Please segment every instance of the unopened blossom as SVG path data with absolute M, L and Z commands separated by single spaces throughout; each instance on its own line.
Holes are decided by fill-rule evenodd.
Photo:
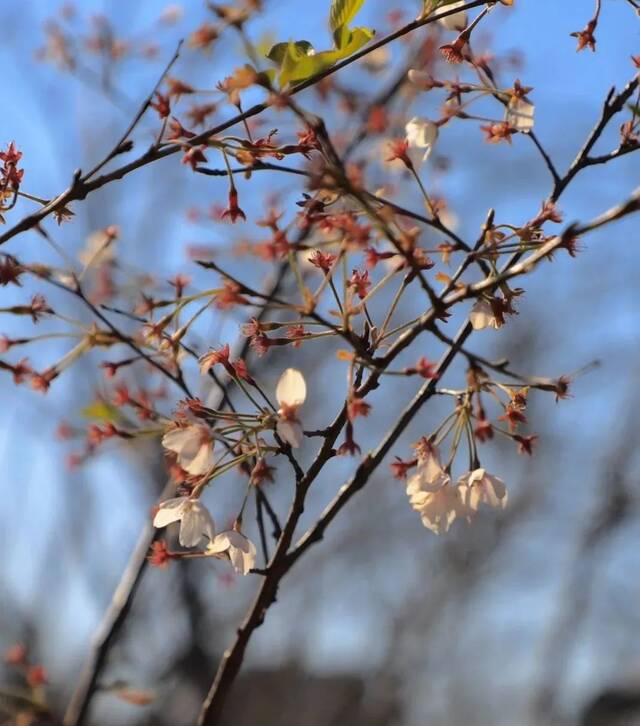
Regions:
M 428 119 L 415 116 L 405 125 L 406 137 L 410 149 L 424 150 L 422 158 L 422 161 L 426 161 L 430 154 L 436 142 L 438 135 L 438 126 L 432 121 Z
M 474 330 L 482 330 L 486 328 L 492 328 L 496 329 L 500 328 L 504 321 L 497 316 L 493 307 L 489 301 L 484 298 L 478 298 L 471 310 L 469 317 L 471 323 Z
M 182 428 L 174 428 L 165 433 L 162 440 L 162 445 L 168 450 L 176 454 L 177 462 L 189 475 L 198 476 L 206 473 L 213 467 L 214 461 L 213 455 L 214 441 L 209 428 L 202 425 L 195 424 Z
M 197 547 L 205 536 L 211 541 L 215 538 L 215 527 L 213 519 L 207 508 L 197 499 L 191 499 L 187 497 L 179 497 L 161 502 L 153 520 L 153 525 L 157 528 L 163 528 L 175 522 L 180 522 L 179 539 L 180 545 L 184 547 Z
M 246 537 L 240 532 L 233 530 L 229 530 L 217 534 L 207 547 L 207 553 L 219 557 L 228 557 L 233 567 L 238 574 L 247 575 L 255 565 L 256 551 L 255 545 Z
M 298 417 L 298 410 L 306 400 L 306 382 L 301 372 L 293 368 L 288 368 L 283 372 L 276 386 L 276 398 L 279 405 L 278 416 L 276 427 L 277 434 L 292 447 L 297 448 L 301 445 L 303 434 L 303 429 Z
M 439 19 L 438 18 L 438 23 L 448 30 L 460 32 L 460 31 L 464 30 L 468 23 L 468 16 L 466 10 L 462 10 L 458 12 Z M 443 9 L 449 10 L 464 6 L 467 0 L 456 0 L 456 2 L 449 3 Z
M 478 468 L 463 475 L 458 482 L 458 488 L 462 502 L 470 511 L 477 511 L 481 503 L 496 508 L 503 508 L 507 505 L 508 494 L 503 481 L 498 477 L 488 474 L 484 468 Z
M 407 74 L 409 82 L 415 87 L 421 90 L 426 91 L 433 89 L 435 87 L 440 87 L 442 84 L 434 79 L 429 72 L 418 69 L 410 69 Z

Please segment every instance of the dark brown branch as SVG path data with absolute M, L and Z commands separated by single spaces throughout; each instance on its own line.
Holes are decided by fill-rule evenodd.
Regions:
M 159 90 L 160 86 L 179 57 L 183 41 L 180 40 L 174 53 L 151 91 L 144 100 L 127 128 L 108 155 L 83 177 L 83 181 L 86 182 L 108 163 L 112 159 L 119 154 L 122 153 L 123 147 L 131 134 L 140 121 L 150 105 L 154 95 Z
M 599 161 L 589 161 L 589 154 L 601 136 L 611 119 L 618 113 L 624 109 L 626 103 L 638 87 L 640 80 L 636 75 L 617 96 L 614 88 L 611 89 L 604 103 L 600 118 L 589 135 L 585 143 L 571 164 L 564 176 L 555 183 L 550 199 L 555 202 L 575 176 L 583 169 Z
M 380 464 L 392 447 L 421 408 L 436 393 L 436 378 L 426 382 L 403 412 L 394 426 L 386 435 L 377 448 L 364 459 L 350 480 L 342 486 L 336 496 L 323 512 L 316 524 L 312 526 L 298 542 L 288 558 L 289 567 L 297 561 L 311 545 L 321 540 L 326 529 L 352 497 L 365 486 L 371 475 Z M 472 331 L 472 325 L 468 322 L 462 326 L 451 345 L 438 364 L 436 370 L 438 378 L 442 377 Z
M 312 543 L 319 540 L 328 525 L 351 497 L 365 485 L 386 454 L 424 403 L 432 396 L 435 390 L 435 381 L 428 380 L 375 451 L 364 458 L 351 480 L 341 488 L 335 500 L 323 514 L 320 520 L 298 544 L 292 552 L 288 551 L 296 526 L 303 511 L 306 492 L 326 462 L 333 454 L 333 446 L 346 418 L 346 405 L 340 412 L 329 429 L 329 433 L 309 470 L 297 487 L 293 502 L 282 535 L 251 609 L 237 632 L 237 637 L 233 644 L 224 654 L 214 681 L 202 707 L 198 720 L 198 726 L 214 726 L 220 723 L 221 714 L 229 689 L 241 667 L 246 649 L 252 634 L 263 622 L 267 610 L 275 601 L 280 582 L 293 565 Z M 451 348 L 439 363 L 438 372 L 443 375 L 457 353 L 457 349 Z M 462 345 L 473 329 L 467 322 L 456 337 L 457 345 Z

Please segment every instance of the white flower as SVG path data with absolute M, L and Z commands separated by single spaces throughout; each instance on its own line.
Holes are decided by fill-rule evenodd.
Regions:
M 178 465 L 189 474 L 195 476 L 201 475 L 207 472 L 212 468 L 214 463 L 213 454 L 213 439 L 209 428 L 202 425 L 195 424 L 182 428 L 174 428 L 165 433 L 161 444 L 168 450 L 176 454 Z
M 207 553 L 217 556 L 227 556 L 236 572 L 242 575 L 247 575 L 254 566 L 256 554 L 256 547 L 249 539 L 239 532 L 231 530 L 217 534 L 207 547 Z
M 535 108 L 532 103 L 516 96 L 512 96 L 508 103 L 505 115 L 505 120 L 510 127 L 522 132 L 527 132 L 532 130 L 534 125 L 534 118 Z
M 458 486 L 462 502 L 469 510 L 477 511 L 482 502 L 494 508 L 505 508 L 509 496 L 503 481 L 497 477 L 489 474 L 481 467 L 464 475 L 459 479 Z
M 437 20 L 447 30 L 460 32 L 467 26 L 468 20 L 467 12 L 464 10 Z M 454 9 L 465 5 L 466 0 L 459 0 L 448 4 L 442 8 L 447 10 Z
M 278 416 L 276 427 L 277 434 L 293 448 L 298 448 L 301 444 L 303 436 L 303 429 L 298 417 L 298 410 L 306 398 L 306 384 L 302 373 L 296 369 L 288 368 L 283 372 L 276 386 L 276 398 L 279 405 Z
M 422 449 L 419 453 L 416 473 L 409 478 L 407 484 L 407 493 L 411 500 L 413 496 L 421 492 L 432 492 L 436 491 L 446 484 L 450 482 L 450 478 L 441 465 L 438 452 L 436 448 L 431 445 Z
M 406 137 L 410 149 L 424 149 L 424 153 L 421 161 L 425 161 L 429 156 L 438 137 L 438 126 L 432 121 L 425 118 L 418 117 L 414 117 L 405 125 Z
M 182 547 L 196 547 L 205 535 L 212 541 L 215 533 L 214 522 L 208 510 L 199 500 L 186 497 L 180 497 L 161 502 L 152 524 L 157 528 L 162 528 L 174 522 L 180 521 L 179 541 Z
M 422 90 L 430 90 L 433 86 L 433 78 L 428 72 L 417 69 L 410 69 L 408 72 L 408 79 L 411 84 Z
M 500 328 L 503 323 L 497 318 L 489 301 L 484 298 L 478 298 L 471 310 L 469 317 L 471 323 L 474 330 L 481 330 L 490 327 L 496 329 Z
M 411 507 L 421 515 L 423 525 L 437 534 L 447 532 L 455 519 L 466 513 L 457 487 L 452 486 L 449 474 L 442 467 L 437 449 L 428 442 L 422 441 L 418 447 L 418 465 L 416 474 L 409 478 L 406 489 Z
M 465 508 L 460 498 L 459 489 L 446 482 L 437 491 L 429 492 L 421 492 L 414 494 L 411 500 L 412 507 L 420 514 L 423 525 L 430 530 L 437 534 L 446 533 L 457 516 L 464 516 Z

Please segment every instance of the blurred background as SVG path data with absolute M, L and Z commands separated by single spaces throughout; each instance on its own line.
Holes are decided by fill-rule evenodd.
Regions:
M 522 373 L 556 377 L 598 360 L 600 365 L 574 381 L 568 401 L 532 394 L 528 414 L 530 429 L 541 437 L 534 457 L 521 457 L 505 439 L 481 445 L 482 465 L 506 480 L 510 505 L 437 538 L 408 506 L 405 490 L 384 465 L 320 543 L 287 576 L 276 604 L 252 640 L 243 672 L 233 690 L 225 722 L 232 724 L 401 726 L 477 724 L 640 724 L 640 512 L 639 508 L 640 274 L 637 219 L 629 218 L 586 238 L 577 260 L 562 254 L 527 279 L 518 314 L 502 329 L 474 334 L 468 348 L 493 359 L 505 357 Z M 0 646 L 23 643 L 48 672 L 47 693 L 56 713 L 62 713 L 99 624 L 166 479 L 159 442 L 107 445 L 80 467 L 74 459 L 80 444 L 56 438 L 61 420 L 73 429 L 87 425 L 80 411 L 114 389 L 89 357 L 78 362 L 43 396 L 0 376 L 0 552 Z M 127 3 L 85 0 L 74 9 L 43 0 L 7 1 L 0 6 L 0 145 L 14 140 L 24 153 L 25 191 L 48 199 L 69 185 L 74 168 L 91 168 L 111 148 L 162 71 L 180 39 L 214 18 L 203 2 L 189 2 L 169 13 L 164 2 Z M 117 298 L 130 310 L 146 284 L 169 295 L 168 279 L 181 272 L 192 277 L 192 291 L 216 286 L 217 276 L 196 267 L 191 257 L 208 254 L 255 286 L 273 271 L 273 265 L 242 254 L 243 244 L 266 238 L 256 225 L 270 196 L 291 220 L 304 188 L 297 178 L 264 171 L 236 181 L 247 222 L 233 226 L 213 221 L 210 208 L 226 205 L 227 181 L 194 174 L 173 156 L 130 175 L 73 205 L 74 220 L 60 227 L 44 223 L 52 238 L 72 259 L 83 253 L 93 232 L 117 224 Z M 146 570 L 127 621 L 110 651 L 89 716 L 92 724 L 190 724 L 256 586 L 255 577 L 232 578 L 221 564 L 205 560 Z M 634 74 L 630 56 L 638 54 L 640 21 L 625 0 L 604 0 L 596 53 L 576 53 L 571 32 L 581 30 L 593 13 L 591 1 L 520 0 L 512 10 L 497 8 L 476 34 L 475 50 L 491 49 L 502 88 L 521 78 L 536 105 L 536 133 L 560 170 L 566 169 L 598 117 L 609 87 L 622 87 Z M 491 205 L 499 222 L 523 223 L 534 216 L 551 187 L 548 173 L 530 140 L 516 135 L 512 146 L 485 144 L 477 122 L 447 124 L 423 176 L 432 192 L 445 198 L 458 235 L 474 241 Z M 421 30 L 393 46 L 376 68 L 360 63 L 336 75 L 325 99 L 312 89 L 297 97 L 302 106 L 321 114 L 345 146 L 357 131 L 360 110 L 394 79 L 425 36 Z M 309 385 L 304 424 L 313 430 L 328 425 L 345 393 L 344 365 L 335 360 L 335 346 L 311 343 L 248 362 L 269 391 L 287 364 L 303 369 Z M 387 109 L 389 127 L 380 135 L 373 128 L 351 157 L 367 163 L 367 178 L 409 209 L 421 210 L 420 196 L 401 174 L 381 163 L 384 145 L 413 113 L 436 117 L 443 96 L 398 94 Z M 567 221 L 589 219 L 627 197 L 640 181 L 638 159 L 633 154 L 581 173 L 559 203 Z M 328 2 L 266 1 L 246 31 L 261 47 L 278 40 L 306 38 L 321 47 L 328 42 Z M 244 60 L 242 43 L 228 32 L 205 51 L 187 46 L 171 75 L 209 91 Z M 414 380 L 396 379 L 372 394 L 373 415 L 356 429 L 363 451 L 375 444 L 416 389 Z M 250 313 L 239 308 L 204 315 L 193 343 L 198 351 L 236 340 Z M 334 459 L 312 489 L 303 524 L 310 525 L 356 465 L 355 459 Z M 397 7 L 406 23 L 419 12 L 419 3 L 369 0 L 357 22 L 388 33 Z M 230 473 L 205 498 L 218 522 L 232 518 L 244 493 L 242 478 Z M 434 429 L 447 411 L 446 402 L 432 401 L 392 452 L 408 459 L 410 443 Z M 22 261 L 61 262 L 39 234 L 28 231 L 6 245 Z M 52 340 L 25 353 L 41 369 L 69 350 L 65 340 Z M 257 130 L 291 140 L 298 126 L 288 115 L 271 113 Z M 281 464 L 269 497 L 283 514 L 291 495 L 290 472 Z M 126 44 L 121 59 L 108 61 L 88 40 L 104 36 L 104 28 Z M 54 309 L 88 322 L 88 312 L 56 290 L 43 290 Z M 56 27 L 77 41 L 82 61 L 70 70 L 56 43 Z M 27 279 L 23 288 L 1 288 L 0 306 L 23 302 L 43 285 Z M 157 116 L 148 113 L 134 135 L 138 152 L 159 132 Z M 15 670 L 3 665 L 0 694 L 10 724 Z M 401 365 L 440 354 L 439 343 L 421 338 Z M 3 314 L 0 333 L 24 336 L 26 323 Z M 616 147 L 621 116 L 602 137 L 598 150 L 603 153 Z M 122 686 L 150 695 L 147 705 L 133 705 L 117 695 Z M 162 382 L 140 370 L 124 379 L 157 391 Z M 165 386 L 157 405 L 169 414 L 180 396 Z M 422 301 L 406 298 L 398 319 L 419 315 Z M 464 385 L 464 361 L 447 373 L 446 385 Z M 215 94 L 217 106 L 206 125 L 234 114 Z M 12 224 L 34 207 L 22 200 L 7 220 Z M 190 368 L 202 399 L 217 396 Z M 300 453 L 304 462 L 312 459 L 316 441 L 309 440 Z M 443 241 L 425 229 L 426 246 Z M 359 112 L 345 119 L 345 99 Z M 183 120 L 191 102 L 184 98 L 178 116 Z M 433 75 L 452 74 L 438 62 Z M 468 310 L 446 326 L 452 332 Z M 441 29 L 438 45 L 452 36 Z

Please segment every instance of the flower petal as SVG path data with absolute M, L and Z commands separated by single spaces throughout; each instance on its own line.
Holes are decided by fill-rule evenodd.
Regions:
M 213 442 L 209 442 L 201 445 L 196 454 L 191 460 L 187 459 L 182 456 L 178 456 L 178 462 L 183 469 L 193 476 L 197 476 L 205 473 L 212 469 L 214 464 L 213 447 Z
M 303 439 L 303 430 L 300 422 L 282 420 L 278 420 L 276 427 L 277 434 L 287 443 L 293 448 L 299 448 Z
M 467 26 L 468 20 L 467 12 L 463 10 L 438 20 L 438 23 L 448 30 L 460 32 Z M 461 7 L 465 5 L 466 0 L 457 0 L 456 2 L 448 3 L 443 9 L 449 10 L 457 7 Z
M 188 500 L 185 496 L 163 501 L 159 506 L 158 510 L 153 519 L 153 526 L 157 528 L 161 528 L 166 526 L 181 519 L 183 515 L 184 506 Z
M 221 532 L 214 537 L 212 541 L 208 544 L 207 548 L 207 552 L 214 554 L 218 554 L 224 552 L 229 549 L 231 545 L 229 537 L 229 532 Z
M 279 405 L 298 406 L 305 402 L 307 392 L 305 379 L 299 370 L 292 368 L 288 368 L 282 374 L 276 386 L 276 398 Z
M 481 330 L 490 327 L 498 330 L 499 326 L 492 308 L 489 302 L 481 298 L 479 298 L 474 304 L 469 316 L 470 321 L 474 330 Z
M 534 120 L 535 108 L 533 104 L 521 98 L 512 97 L 508 104 L 505 116 L 505 120 L 511 128 L 524 132 L 531 131 L 534 126 Z
M 177 454 L 180 454 L 186 446 L 189 446 L 193 439 L 194 434 L 193 430 L 195 427 L 190 426 L 186 428 L 175 428 L 168 431 L 164 434 L 162 441 L 163 447 Z
M 197 500 L 189 500 L 184 509 L 184 513 L 181 520 L 181 524 L 179 536 L 179 542 L 184 547 L 196 547 L 205 535 L 211 540 L 214 538 L 215 530 L 214 522 L 208 510 L 202 503 Z

